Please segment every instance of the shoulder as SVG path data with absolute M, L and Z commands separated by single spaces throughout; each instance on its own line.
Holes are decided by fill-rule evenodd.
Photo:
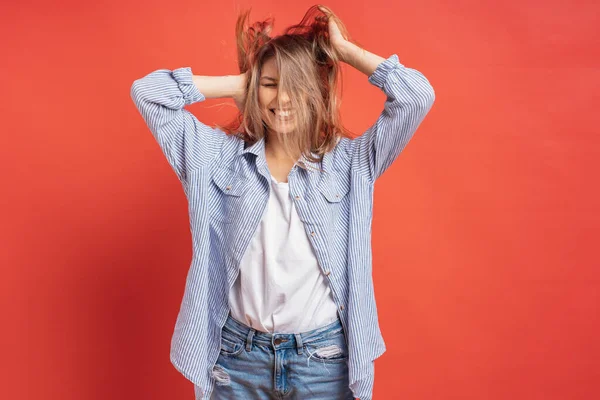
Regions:
M 327 153 L 324 158 L 324 168 L 334 170 L 338 172 L 346 172 L 350 169 L 351 157 L 351 145 L 352 147 L 351 139 L 344 137 L 339 137 L 337 142 L 333 150 Z

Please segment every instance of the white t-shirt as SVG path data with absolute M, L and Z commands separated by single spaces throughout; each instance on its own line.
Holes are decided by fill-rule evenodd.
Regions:
M 229 301 L 233 318 L 259 331 L 285 333 L 302 333 L 329 324 L 337 319 L 337 309 L 325 277 L 320 268 L 302 222 L 299 217 L 289 193 L 289 183 L 278 182 L 271 176 L 270 194 L 267 208 L 250 244 L 241 261 L 239 275 L 229 294 Z

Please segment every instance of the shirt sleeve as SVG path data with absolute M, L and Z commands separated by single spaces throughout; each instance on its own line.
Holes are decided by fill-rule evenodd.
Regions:
M 226 136 L 225 132 L 208 126 L 202 123 L 190 112 L 184 109 L 184 106 L 205 100 L 204 96 L 198 89 L 192 79 L 193 75 L 190 67 L 184 67 L 175 70 L 159 69 L 133 82 L 130 93 L 132 99 L 167 159 L 180 181 L 185 182 L 187 176 L 187 172 L 206 164 L 218 155 Z
M 406 146 L 434 103 L 435 93 L 429 82 L 422 73 L 414 69 L 404 67 L 398 60 L 398 56 L 394 54 L 384 61 L 380 63 L 368 80 L 373 85 L 383 90 L 387 97 L 383 110 L 374 124 L 363 134 L 351 141 L 351 158 L 352 168 L 373 182 L 392 164 Z

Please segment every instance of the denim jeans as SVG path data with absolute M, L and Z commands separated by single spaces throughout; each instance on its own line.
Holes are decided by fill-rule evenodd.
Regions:
M 255 330 L 229 316 L 222 330 L 221 351 L 213 371 L 215 383 L 211 398 L 215 400 L 233 399 L 248 400 L 276 399 L 313 400 L 353 400 L 354 398 L 349 388 L 348 367 L 348 350 L 342 326 L 339 319 L 325 326 L 302 333 L 267 333 Z M 199 388 L 195 386 L 196 399 L 200 398 Z

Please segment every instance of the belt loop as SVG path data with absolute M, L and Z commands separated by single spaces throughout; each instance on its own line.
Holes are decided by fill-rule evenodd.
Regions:
M 296 339 L 297 347 L 297 351 L 299 355 L 303 354 L 303 344 L 302 339 L 300 334 L 294 334 Z
M 246 341 L 246 349 L 249 353 L 251 351 L 252 347 L 252 339 L 254 335 L 255 331 L 255 329 L 251 328 L 249 331 Z

